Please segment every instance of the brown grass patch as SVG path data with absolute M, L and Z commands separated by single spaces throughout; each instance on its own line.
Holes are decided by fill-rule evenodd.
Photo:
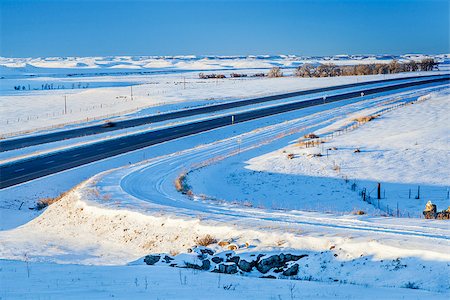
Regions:
M 355 215 L 365 215 L 366 213 L 364 211 L 360 210 L 355 210 L 357 211 L 353 211 L 352 214 Z
M 309 133 L 309 134 L 304 135 L 304 138 L 311 139 L 315 139 L 319 138 L 319 136 L 313 133 Z
M 174 184 L 177 191 L 189 196 L 193 196 L 193 192 L 192 192 L 190 187 L 187 183 L 187 174 L 186 172 L 182 172 L 175 180 Z
M 365 123 L 369 122 L 374 119 L 378 117 L 380 115 L 368 115 L 370 116 L 365 116 L 354 119 L 354 121 L 358 122 L 359 123 Z
M 208 234 L 207 234 L 202 237 L 198 237 L 196 240 L 196 243 L 199 245 L 203 246 L 207 246 L 212 244 L 217 243 L 217 240 L 212 236 Z
M 54 203 L 60 200 L 70 192 L 72 190 L 70 190 L 59 194 L 61 195 L 51 198 L 51 197 L 39 199 L 36 203 L 36 208 L 37 210 L 41 210 Z
M 229 245 L 231 243 L 228 241 L 219 241 L 218 245 L 221 247 L 225 247 Z

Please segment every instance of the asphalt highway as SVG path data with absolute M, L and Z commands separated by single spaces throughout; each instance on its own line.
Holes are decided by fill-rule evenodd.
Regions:
M 426 80 L 443 77 L 440 75 L 432 75 L 430 76 L 415 76 L 411 77 L 372 81 L 341 85 L 294 92 L 270 96 L 230 102 L 222 104 L 211 105 L 197 108 L 181 110 L 167 113 L 136 118 L 114 122 L 115 127 L 104 127 L 100 124 L 72 129 L 54 132 L 11 139 L 0 141 L 0 152 L 8 151 L 25 147 L 58 141 L 73 138 L 91 135 L 153 123 L 202 114 L 216 112 L 223 110 L 271 101 L 288 98 L 336 90 L 355 87 L 362 87 L 369 85 L 380 83 L 394 83 L 399 81 L 412 80 Z
M 116 139 L 103 141 L 93 144 L 78 147 L 33 158 L 10 163 L 0 166 L 0 189 L 15 185 L 44 176 L 124 153 L 178 138 L 225 126 L 231 125 L 233 115 L 234 123 L 238 123 L 313 106 L 360 97 L 362 91 L 366 96 L 416 86 L 449 84 L 450 75 L 430 78 L 418 82 L 416 81 L 387 86 L 354 91 L 327 97 L 326 99 L 318 98 L 273 106 L 216 117 L 210 119 L 166 128 L 148 132 L 120 137 Z

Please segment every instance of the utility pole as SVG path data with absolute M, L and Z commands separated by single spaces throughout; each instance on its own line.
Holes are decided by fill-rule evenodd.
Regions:
M 186 89 L 186 83 L 185 76 L 183 76 L 183 89 Z
M 64 114 L 67 114 L 67 97 L 68 96 L 64 95 Z
M 131 101 L 133 101 L 133 90 L 131 85 L 130 87 Z

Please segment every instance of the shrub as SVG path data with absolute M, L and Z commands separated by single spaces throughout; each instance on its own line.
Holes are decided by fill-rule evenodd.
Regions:
M 364 211 L 360 210 L 357 210 L 352 213 L 355 215 L 365 215 L 366 213 Z
M 267 76 L 271 78 L 282 77 L 283 77 L 283 73 L 281 71 L 280 67 L 273 67 L 269 72 Z
M 303 64 L 303 65 L 298 67 L 295 72 L 295 76 L 302 77 L 312 77 L 314 72 L 312 65 L 308 64 Z
M 422 60 L 421 60 L 419 64 L 421 72 L 422 71 L 432 71 L 435 67 L 438 64 L 434 61 L 435 60 L 431 58 L 427 58 Z
M 389 63 L 388 67 L 389 73 L 399 73 L 401 71 L 401 67 L 398 61 L 397 60 L 393 60 L 393 61 Z
M 200 238 L 200 237 L 196 239 L 196 243 L 201 246 L 208 246 L 212 244 L 217 243 L 217 240 L 215 238 L 208 234 L 206 234 L 206 235 Z
M 254 77 L 264 77 L 267 75 L 263 73 L 257 73 L 251 76 Z
M 370 121 L 376 118 L 378 116 L 370 115 L 369 116 L 365 116 L 354 119 L 354 121 L 355 121 L 359 123 L 365 123 Z
M 232 73 L 229 75 L 233 78 L 246 77 L 247 77 L 247 74 L 240 74 L 236 73 Z
M 226 76 L 222 74 L 209 74 L 199 73 L 199 78 L 202 79 L 221 79 L 226 78 Z

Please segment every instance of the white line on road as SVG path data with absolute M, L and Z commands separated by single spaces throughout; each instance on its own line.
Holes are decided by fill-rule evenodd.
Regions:
M 49 164 L 54 162 L 54 160 L 50 160 L 50 161 L 45 162 L 45 164 Z
M 23 169 L 25 168 L 22 168 L 14 170 L 14 172 L 17 172 L 25 170 Z

